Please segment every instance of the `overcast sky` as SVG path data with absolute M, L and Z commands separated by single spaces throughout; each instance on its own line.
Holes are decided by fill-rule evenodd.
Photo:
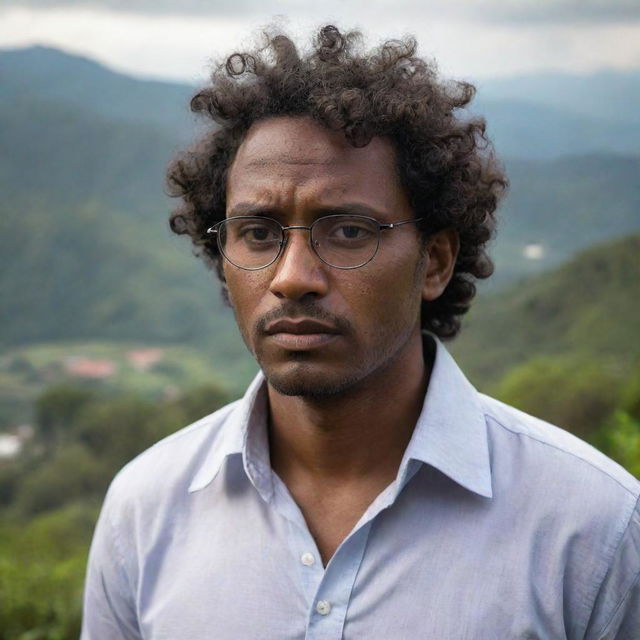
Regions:
M 552 70 L 585 73 L 606 68 L 640 69 L 640 0 L 321 0 L 207 0 L 0 0 L 0 47 L 7 48 L 42 43 L 90 56 L 116 69 L 145 76 L 200 82 L 211 59 L 251 43 L 252 33 L 275 20 L 284 24 L 291 33 L 305 39 L 316 25 L 331 22 L 345 29 L 360 28 L 372 43 L 410 33 L 417 36 L 423 56 L 435 57 L 444 74 L 473 78 Z

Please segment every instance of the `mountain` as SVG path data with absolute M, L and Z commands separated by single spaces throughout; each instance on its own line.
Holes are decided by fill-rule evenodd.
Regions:
M 604 121 L 625 122 L 636 125 L 640 124 L 640 71 L 602 71 L 585 75 L 573 75 L 566 73 L 541 73 L 499 78 L 487 78 L 478 82 L 479 94 L 490 101 L 521 100 L 525 97 L 527 102 L 549 107 Z
M 0 147 L 8 151 L 0 159 L 0 187 L 5 195 L 18 198 L 42 194 L 61 204 L 71 205 L 90 199 L 130 211 L 137 216 L 167 209 L 168 201 L 163 192 L 164 174 L 167 162 L 179 146 L 175 137 L 150 124 L 144 125 L 125 121 L 113 120 L 72 107 L 50 103 L 40 98 L 24 99 L 14 98 L 10 100 L 0 99 Z
M 73 338 L 201 343 L 215 341 L 230 353 L 245 353 L 229 312 L 221 305 L 215 280 L 191 254 L 187 239 L 174 237 L 167 229 L 167 214 L 174 204 L 163 193 L 166 164 L 196 131 L 186 106 L 192 89 L 186 85 L 136 80 L 109 70 L 96 63 L 47 48 L 38 47 L 0 53 L 0 147 L 5 151 L 0 157 L 0 295 L 5 345 Z M 565 261 L 577 251 L 621 234 L 640 231 L 640 154 L 630 157 L 601 152 L 589 156 L 506 160 L 512 186 L 501 212 L 501 228 L 494 248 L 497 270 L 492 282 L 502 286 Z
M 14 206 L 13 201 L 0 203 L 0 250 L 2 257 L 0 284 L 3 313 L 2 341 L 7 344 L 102 337 L 106 339 L 166 342 L 192 342 L 232 326 L 230 314 L 224 314 L 214 278 L 185 251 L 180 249 L 160 223 L 156 226 L 95 202 L 87 202 L 70 206 L 36 196 L 20 201 L 20 206 Z
M 192 257 L 188 241 L 174 237 L 167 225 L 168 212 L 174 205 L 163 191 L 167 163 L 188 137 L 185 128 L 168 124 L 180 122 L 177 94 L 189 95 L 185 86 L 139 81 L 113 73 L 92 62 L 52 50 L 37 48 L 0 55 L 0 148 L 7 151 L 0 158 L 0 294 L 3 323 L 2 342 L 6 345 L 42 341 L 97 338 L 148 342 L 179 343 L 205 341 L 231 353 L 245 354 L 229 310 L 223 307 L 215 277 Z M 144 110 L 155 114 L 146 120 Z M 157 97 L 158 109 L 150 109 Z
M 640 324 L 640 298 L 638 294 L 640 279 L 640 235 L 633 235 L 586 250 L 570 262 L 552 271 L 535 276 L 499 293 L 479 297 L 475 302 L 459 336 L 452 344 L 452 350 L 470 378 L 488 388 L 515 366 L 544 356 L 557 358 L 567 354 L 623 371 L 640 364 L 640 342 L 637 335 Z
M 494 79 L 489 78 L 477 81 L 478 99 L 471 110 L 486 115 L 490 133 L 500 154 L 513 158 L 527 159 L 554 159 L 564 155 L 592 154 L 596 153 L 637 154 L 640 150 L 640 71 L 623 72 L 609 70 L 585 75 L 575 75 L 551 72 Z
M 0 101 L 4 103 L 8 100 L 24 105 L 33 99 L 58 107 L 71 107 L 75 112 L 118 121 L 155 126 L 181 138 L 191 135 L 195 122 L 186 108 L 194 87 L 185 84 L 137 79 L 113 71 L 94 61 L 49 47 L 35 46 L 30 48 L 0 51 Z
M 640 72 L 620 73 L 611 70 L 587 76 L 575 76 L 551 73 L 502 79 L 482 79 L 477 82 L 478 96 L 470 111 L 486 116 L 490 133 L 501 156 L 522 159 L 554 159 L 562 156 L 589 153 L 640 154 Z M 195 88 L 186 84 L 135 79 L 109 70 L 95 62 L 50 48 L 37 46 L 24 49 L 0 51 L 0 100 L 13 99 L 23 102 L 36 98 L 48 103 L 103 117 L 146 125 L 153 124 L 181 140 L 192 137 L 197 124 L 185 107 Z
M 640 231 L 640 157 L 631 157 L 608 155 L 589 155 L 562 158 L 551 161 L 529 161 L 507 160 L 507 171 L 511 184 L 506 198 L 500 209 L 498 237 L 493 250 L 497 269 L 492 279 L 494 283 L 508 283 L 527 275 L 547 270 L 562 263 L 580 250 L 609 239 Z
M 492 141 L 499 156 L 520 159 L 554 160 L 569 155 L 594 154 L 640 154 L 640 127 L 633 122 L 621 118 L 609 121 L 598 117 L 592 117 L 556 107 L 532 102 L 528 98 L 491 100 L 485 99 L 481 95 L 473 105 L 471 111 L 483 115 L 488 123 L 487 132 Z

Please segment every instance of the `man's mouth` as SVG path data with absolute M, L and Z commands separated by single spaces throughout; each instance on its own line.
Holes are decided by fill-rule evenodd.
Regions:
M 282 347 L 292 350 L 308 350 L 322 346 L 334 340 L 340 335 L 340 331 L 335 327 L 309 318 L 301 318 L 299 319 L 282 319 L 269 323 L 265 329 L 265 333 L 275 342 Z

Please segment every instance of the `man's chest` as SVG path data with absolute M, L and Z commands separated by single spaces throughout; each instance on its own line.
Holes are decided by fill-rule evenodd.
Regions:
M 228 497 L 226 504 L 194 505 L 193 522 L 176 521 L 172 534 L 159 539 L 142 555 L 137 588 L 139 617 L 143 637 L 155 640 L 213 638 L 310 639 L 408 638 L 471 639 L 496 638 L 551 638 L 580 637 L 569 632 L 583 623 L 565 619 L 565 611 L 572 611 L 571 594 L 565 579 L 565 563 L 571 559 L 569 543 L 547 528 L 544 537 L 513 522 L 502 530 L 483 525 L 482 504 L 476 508 L 438 500 L 411 500 L 409 494 L 346 537 L 325 569 L 316 544 L 304 521 L 251 499 L 250 493 Z
M 215 530 L 205 539 L 184 540 L 185 546 L 175 545 L 157 565 L 158 572 L 146 571 L 143 590 L 156 594 L 140 612 L 145 638 L 171 640 L 182 637 L 196 640 L 200 638 L 322 639 L 405 638 L 479 639 L 484 638 L 565 638 L 563 627 L 563 584 L 551 584 L 542 576 L 529 575 L 524 565 L 514 567 L 509 548 L 487 546 L 484 559 L 451 540 L 434 537 L 428 545 L 415 545 L 408 538 L 388 545 L 374 523 L 346 541 L 325 570 L 321 567 L 316 546 L 298 532 L 280 531 L 281 536 L 270 538 L 253 529 L 230 534 Z

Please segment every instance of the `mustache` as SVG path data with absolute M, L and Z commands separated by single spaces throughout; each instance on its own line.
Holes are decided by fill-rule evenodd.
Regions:
M 279 320 L 304 318 L 317 321 L 334 327 L 337 331 L 343 334 L 351 333 L 353 328 L 350 322 L 344 318 L 330 313 L 318 306 L 315 302 L 301 303 L 288 301 L 281 306 L 273 309 L 266 313 L 257 320 L 254 327 L 256 334 L 266 335 L 266 327 L 271 323 Z

